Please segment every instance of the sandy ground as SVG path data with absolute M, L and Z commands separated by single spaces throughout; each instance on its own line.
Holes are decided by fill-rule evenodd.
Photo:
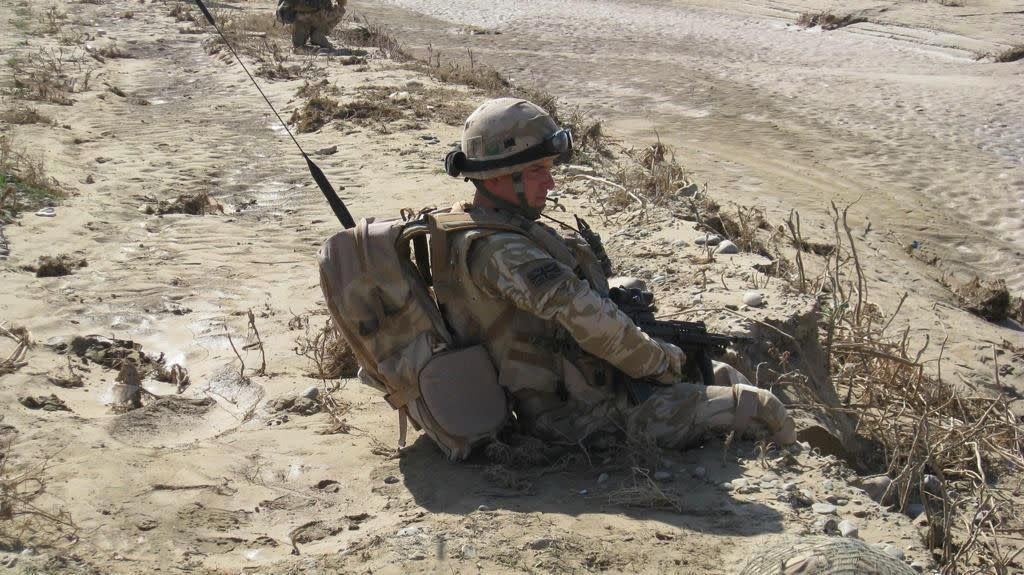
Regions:
M 314 259 L 318 244 L 339 227 L 304 170 L 304 165 L 237 64 L 203 50 L 208 37 L 167 15 L 173 4 L 113 0 L 100 4 L 56 4 L 67 16 L 60 32 L 42 33 L 46 9 L 10 0 L 0 0 L 0 51 L 23 58 L 59 53 L 70 75 L 91 70 L 89 86 L 72 94 L 72 105 L 33 103 L 54 125 L 2 125 L 19 149 L 42 158 L 49 173 L 72 192 L 50 218 L 26 214 L 4 229 L 11 255 L 0 260 L 0 321 L 30 329 L 36 342 L 23 368 L 0 379 L 0 429 L 14 440 L 11 460 L 20 467 L 50 461 L 41 509 L 67 511 L 77 527 L 72 538 L 0 541 L 2 560 L 13 572 L 92 573 L 274 573 L 735 572 L 752 549 L 785 534 L 820 532 L 828 518 L 854 520 L 864 541 L 900 548 L 910 561 L 929 561 L 909 517 L 884 509 L 851 484 L 847 471 L 830 457 L 800 452 L 793 467 L 759 458 L 752 443 L 711 440 L 701 449 L 663 456 L 661 489 L 686 494 L 676 510 L 653 510 L 622 503 L 637 478 L 620 458 L 574 458 L 536 470 L 496 469 L 484 459 L 451 465 L 422 437 L 398 457 L 396 417 L 374 393 L 350 379 L 335 388 L 308 376 L 311 362 L 295 353 L 296 339 L 326 322 Z M 382 128 L 339 122 L 298 138 L 309 152 L 337 146 L 336 153 L 314 155 L 355 215 L 395 214 L 400 208 L 450 204 L 470 191 L 439 172 L 439 161 L 459 127 L 405 119 Z M 925 265 L 887 258 L 902 240 L 887 239 L 884 221 L 901 196 L 889 193 L 870 205 L 875 223 L 868 249 L 875 276 L 901 269 L 894 291 L 917 286 L 911 316 L 919 334 L 957 325 L 959 337 L 945 352 L 969 374 L 991 350 L 988 343 L 1020 337 L 1011 327 L 992 326 L 951 307 L 939 306 Z M 147 380 L 146 388 L 166 398 L 129 413 L 114 413 L 108 405 L 117 371 L 74 359 L 83 388 L 58 388 L 49 379 L 68 365 L 57 344 L 88 333 L 127 339 L 188 369 L 192 385 L 179 396 L 166 384 Z M 808 207 L 831 178 L 853 197 L 852 173 L 783 169 L 808 148 L 846 158 L 854 164 L 871 141 L 820 132 L 813 143 L 768 148 L 776 177 L 757 176 L 746 163 L 726 164 L 724 142 L 686 163 L 711 168 L 705 177 L 722 191 L 745 181 L 765 205 L 803 183 L 813 190 L 792 200 Z M 631 269 L 649 277 L 701 252 L 692 242 L 700 235 L 685 221 L 662 222 L 657 233 L 644 234 L 595 218 L 601 232 L 618 239 L 611 255 L 646 258 Z M 297 60 L 334 82 L 346 98 L 367 84 L 405 90 L 409 81 L 432 82 L 370 53 L 367 65 L 343 66 L 329 56 Z M 1020 197 L 1020 163 L 968 145 L 942 173 L 911 159 L 897 161 L 915 169 L 899 178 L 877 174 L 869 189 L 885 189 L 890 181 L 936 188 L 944 174 L 964 183 L 972 158 L 989 158 L 978 170 L 1003 169 L 1009 175 L 1005 190 Z M 765 120 L 775 108 L 765 108 L 761 119 L 711 112 L 686 125 L 692 139 L 671 136 L 688 153 L 728 117 L 746 158 L 793 124 Z M 275 412 L 269 402 L 314 386 L 347 406 L 348 433 L 320 434 L 333 426 L 330 416 Z M 988 233 L 991 260 L 971 259 L 970 265 L 1001 265 L 1010 281 L 1019 281 L 1008 261 L 1019 244 L 1019 217 L 1010 201 L 985 212 L 993 224 L 1007 221 L 1007 241 Z M 743 254 L 716 263 L 722 284 L 707 296 L 715 305 L 739 304 L 754 256 Z M 1000 93 L 1010 109 L 1020 67 L 991 68 L 991 89 L 961 85 L 980 101 L 957 109 L 974 119 Z M 207 191 L 225 210 L 201 216 L 145 213 L 156 201 Z M 86 259 L 88 265 L 65 277 L 38 278 L 23 267 L 60 252 Z M 870 121 L 913 141 L 925 127 L 853 107 L 846 123 Z M 287 119 L 302 80 L 261 81 Z M 758 312 L 763 319 L 787 318 L 802 300 L 768 288 L 770 305 Z M 56 394 L 72 411 L 29 410 L 18 398 Z M 591 20 L 582 19 L 563 49 L 586 55 Z M 650 115 L 618 118 L 611 123 L 625 137 L 639 133 Z M 256 374 L 261 359 L 246 314 L 251 309 L 266 352 L 266 373 Z M 739 16 L 707 11 L 706 27 L 724 30 Z M 86 51 L 117 44 L 131 57 L 96 59 Z M 693 284 L 664 291 L 669 302 L 690 301 L 697 290 Z M 790 504 L 794 490 L 809 502 L 837 504 L 823 513 Z M 268 12 L 269 3 L 227 5 L 227 13 Z M 787 30 L 781 23 L 776 33 L 823 43 L 824 36 Z M 976 238 L 976 215 L 960 219 L 964 237 Z M 920 158 L 943 154 L 947 148 L 910 148 Z M 665 93 L 660 110 L 690 105 Z M 773 101 L 799 86 L 779 79 Z M 745 100 L 739 90 L 726 93 L 718 107 Z M 850 42 L 886 44 L 876 35 L 856 35 Z M 754 76 L 768 83 L 778 72 L 768 65 Z M 592 216 L 594 207 L 570 199 L 569 207 Z M 737 74 L 756 67 L 737 55 Z M 1020 373 L 1009 372 L 1002 384 L 1020 385 Z M 708 317 L 728 329 L 732 315 Z M 751 25 L 765 16 L 756 12 L 740 19 Z M 732 84 L 724 79 L 705 84 L 707 90 Z M 823 103 L 848 93 L 817 94 Z M 642 5 L 637 11 L 666 10 L 664 5 Z M 231 346 L 244 348 L 242 367 Z M 4 108 L 20 103 L 7 94 Z M 4 89 L 15 80 L 5 70 Z M 957 65 L 978 66 L 962 56 Z M 0 358 L 12 351 L 5 339 Z

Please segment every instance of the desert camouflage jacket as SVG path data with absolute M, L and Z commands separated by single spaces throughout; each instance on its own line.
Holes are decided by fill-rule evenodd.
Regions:
M 443 305 L 445 316 L 461 345 L 485 344 L 498 369 L 501 385 L 513 395 L 517 417 L 527 432 L 574 441 L 609 423 L 608 410 L 625 408 L 625 397 L 612 386 L 614 368 L 634 377 L 656 376 L 669 370 L 669 359 L 659 343 L 647 336 L 607 298 L 608 284 L 597 258 L 583 239 L 573 233 L 563 237 L 550 227 L 518 218 L 522 232 L 478 228 L 447 234 L 448 283 Z M 464 207 L 468 216 L 488 212 L 491 217 L 502 212 Z

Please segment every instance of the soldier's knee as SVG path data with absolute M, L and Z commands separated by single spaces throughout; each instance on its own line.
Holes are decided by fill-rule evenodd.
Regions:
M 712 361 L 714 377 L 714 384 L 717 386 L 730 386 L 740 384 L 750 385 L 750 381 L 738 370 L 729 364 L 717 361 Z
M 789 445 L 796 441 L 795 424 L 787 409 L 778 398 L 766 390 L 743 384 L 733 385 L 733 392 L 736 404 L 733 425 L 735 430 L 742 433 L 746 431 L 768 433 L 775 442 L 781 445 Z

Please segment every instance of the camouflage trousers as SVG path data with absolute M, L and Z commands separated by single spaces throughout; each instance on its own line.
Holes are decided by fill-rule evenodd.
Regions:
M 736 432 L 741 436 L 770 439 L 781 445 L 788 445 L 796 440 L 794 424 L 784 405 L 767 390 L 754 387 L 735 369 L 716 362 L 716 382 L 723 385 L 706 386 L 702 384 L 680 383 L 659 387 L 653 395 L 638 405 L 631 405 L 623 392 L 594 401 L 597 398 L 571 397 L 566 409 L 541 417 L 538 428 L 542 434 L 577 441 L 599 434 L 624 432 L 631 439 L 654 443 L 666 449 L 682 449 L 694 446 L 708 433 Z
M 329 9 L 310 11 L 298 11 L 292 26 L 292 38 L 293 46 L 297 48 L 304 46 L 308 40 L 315 45 L 326 48 L 333 48 L 327 36 L 341 20 L 345 12 L 344 8 L 335 6 Z

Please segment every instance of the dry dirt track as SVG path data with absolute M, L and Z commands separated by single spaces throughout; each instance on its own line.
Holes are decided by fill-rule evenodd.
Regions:
M 857 201 L 850 215 L 856 227 L 872 226 L 865 240 L 894 260 L 914 240 L 941 256 L 940 271 L 920 270 L 919 275 L 939 276 L 943 271 L 1003 278 L 1018 292 L 1024 288 L 1024 82 L 1024 63 L 994 64 L 974 57 L 1024 43 L 1022 2 L 965 2 L 962 8 L 927 2 L 775 2 L 771 3 L 591 0 L 453 3 L 433 0 L 356 0 L 354 9 L 390 26 L 421 55 L 428 50 L 464 61 L 469 48 L 477 61 L 503 69 L 519 82 L 536 82 L 570 101 L 593 109 L 620 135 L 631 141 L 650 141 L 655 134 L 677 147 L 681 161 L 720 194 L 742 203 L 764 205 L 781 218 L 792 208 L 822 223 L 830 199 L 842 205 Z M 831 32 L 792 25 L 800 13 L 829 9 L 842 14 L 859 11 L 869 21 Z M 871 263 L 876 278 L 897 279 L 907 264 Z M 501 34 L 466 35 L 463 24 L 481 27 Z

